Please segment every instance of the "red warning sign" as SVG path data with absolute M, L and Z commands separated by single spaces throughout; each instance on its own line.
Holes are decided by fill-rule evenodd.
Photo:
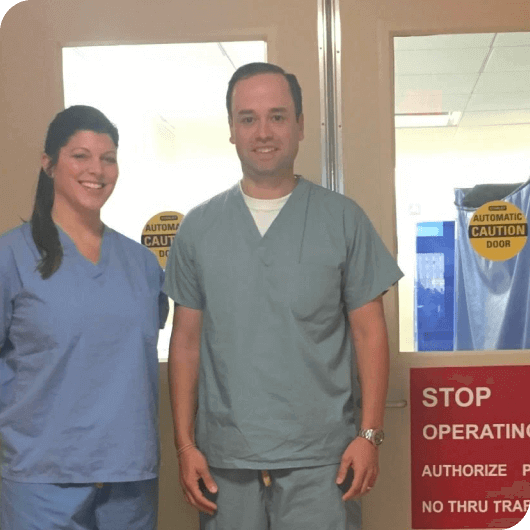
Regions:
M 411 427 L 412 529 L 462 529 L 509 528 L 520 522 L 530 507 L 530 416 L 527 409 L 530 398 L 530 366 L 497 366 L 489 367 L 421 368 L 411 369 Z

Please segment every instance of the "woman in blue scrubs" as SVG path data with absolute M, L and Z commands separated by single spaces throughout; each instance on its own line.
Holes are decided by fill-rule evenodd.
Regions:
M 32 219 L 0 237 L 0 432 L 1 464 L 0 527 L 4 530 L 155 530 L 157 517 L 159 448 L 158 425 L 158 369 L 157 346 L 158 331 L 167 318 L 168 302 L 161 290 L 164 274 L 151 251 L 102 224 L 100 210 L 114 190 L 118 176 L 117 152 L 118 130 L 97 108 L 75 105 L 58 114 L 48 128 Z

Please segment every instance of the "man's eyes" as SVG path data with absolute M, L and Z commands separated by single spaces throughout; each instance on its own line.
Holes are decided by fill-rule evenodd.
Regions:
M 251 116 L 245 116 L 247 117 L 242 117 L 240 120 L 241 123 L 246 124 L 251 124 L 255 122 L 257 120 L 253 117 Z M 286 120 L 285 116 L 281 114 L 277 114 L 279 115 L 274 115 L 270 117 L 271 121 L 276 122 L 282 122 Z

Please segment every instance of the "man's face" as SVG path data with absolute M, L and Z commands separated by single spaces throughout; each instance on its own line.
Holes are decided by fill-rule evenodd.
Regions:
M 299 141 L 303 139 L 303 115 L 296 119 L 294 102 L 286 79 L 280 74 L 264 73 L 237 82 L 233 90 L 230 126 L 231 135 L 230 140 L 235 146 L 242 165 L 244 176 L 259 178 L 281 176 L 289 177 L 293 175 L 294 161 L 298 152 Z

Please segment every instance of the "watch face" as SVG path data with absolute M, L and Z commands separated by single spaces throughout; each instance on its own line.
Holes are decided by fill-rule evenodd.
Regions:
M 375 444 L 378 445 L 379 445 L 383 442 L 384 438 L 384 434 L 383 431 L 375 431 L 373 439 Z

